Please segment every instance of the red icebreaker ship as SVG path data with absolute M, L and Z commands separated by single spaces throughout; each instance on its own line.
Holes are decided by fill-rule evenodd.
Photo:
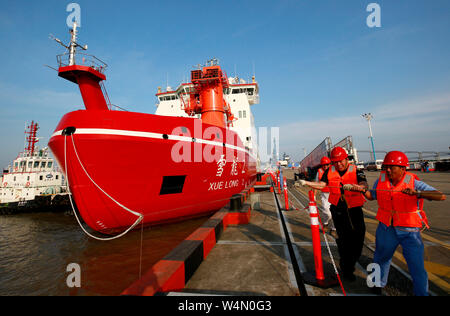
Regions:
M 102 82 L 107 79 L 104 73 L 106 65 L 93 56 L 76 53 L 76 48 L 81 47 L 76 40 L 77 31 L 75 23 L 70 44 L 67 46 L 56 40 L 70 51 L 58 56 L 59 76 L 78 85 L 86 108 L 65 114 L 56 128 L 49 142 L 49 146 L 65 173 L 69 188 L 79 213 L 87 225 L 95 231 L 112 234 L 132 228 L 138 224 L 151 225 L 182 220 L 214 212 L 227 204 L 230 198 L 253 184 L 256 179 L 256 154 L 243 144 L 239 136 L 230 126 L 234 118 L 222 92 L 230 88 L 228 79 L 218 65 L 210 65 L 191 72 L 190 92 L 181 97 L 180 107 L 189 115 L 196 115 L 202 118 L 166 116 L 115 110 L 110 104 Z M 81 62 L 77 65 L 76 57 Z

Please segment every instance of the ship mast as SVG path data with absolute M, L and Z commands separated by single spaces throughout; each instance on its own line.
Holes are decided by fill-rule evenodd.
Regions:
M 39 127 L 38 124 L 33 121 L 32 121 L 25 131 L 27 143 L 26 147 L 25 148 L 25 152 L 32 158 L 35 150 L 35 145 L 38 141 L 38 139 L 36 136 L 37 131 Z
M 69 45 L 65 45 L 62 41 L 50 34 L 50 38 L 54 40 L 62 46 L 68 49 L 69 53 L 68 66 L 72 66 L 76 64 L 76 58 L 75 60 L 76 52 L 76 48 L 79 47 L 84 50 L 88 50 L 88 46 L 86 45 L 83 46 L 78 43 L 77 42 L 77 32 L 78 34 L 77 28 L 77 24 L 78 23 L 74 22 L 73 27 L 70 31 L 71 35 L 71 39 Z
M 63 78 L 72 82 L 78 84 L 86 110 L 109 110 L 106 100 L 100 85 L 107 78 L 104 74 L 107 65 L 96 57 L 91 55 L 83 54 L 83 60 L 82 65 L 76 63 L 76 50 L 79 46 L 82 50 L 87 50 L 87 45 L 81 46 L 77 41 L 77 23 L 74 21 L 72 30 L 70 30 L 71 35 L 71 39 L 68 45 L 63 44 L 60 40 L 51 35 L 52 38 L 68 50 L 68 53 L 56 56 L 59 64 L 58 75 Z
M 71 66 L 75 64 L 75 58 L 77 43 L 77 24 L 75 21 L 73 24 L 73 29 L 69 32 L 71 32 L 71 40 L 69 46 L 69 66 Z

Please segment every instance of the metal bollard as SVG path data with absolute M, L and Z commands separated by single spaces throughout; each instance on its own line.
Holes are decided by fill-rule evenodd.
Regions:
M 262 174 L 261 173 L 257 173 L 257 180 L 255 181 L 260 182 L 262 181 Z
M 242 196 L 239 194 L 235 195 L 233 195 L 230 200 L 230 210 L 233 211 L 237 211 L 241 210 L 242 206 Z

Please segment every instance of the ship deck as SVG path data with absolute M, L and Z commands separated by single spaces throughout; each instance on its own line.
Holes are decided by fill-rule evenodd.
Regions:
M 175 258 L 184 257 L 185 266 L 191 266 L 189 276 L 181 281 L 182 285 L 172 286 L 159 283 L 159 288 L 149 292 L 144 289 L 154 286 L 155 277 L 159 272 L 152 268 L 142 279 L 137 281 L 122 294 L 129 295 L 145 295 L 145 293 L 174 296 L 208 295 L 271 296 L 342 296 L 343 292 L 339 284 L 326 289 L 306 283 L 305 274 L 314 274 L 314 260 L 309 213 L 304 209 L 308 205 L 307 190 L 294 186 L 293 170 L 285 170 L 284 174 L 288 179 L 290 211 L 284 211 L 284 196 L 262 188 L 249 195 L 245 205 L 252 205 L 248 224 L 229 224 L 224 226 L 216 236 L 220 236 L 210 250 L 206 257 L 197 260 L 197 264 L 192 264 L 193 259 L 186 247 L 177 247 L 169 257 Z M 425 232 L 423 236 L 426 247 L 426 267 L 429 274 L 431 295 L 448 295 L 449 268 L 448 243 L 438 240 L 438 236 L 433 237 Z M 355 271 L 356 281 L 341 280 L 347 296 L 374 295 L 371 289 L 366 285 L 367 273 L 366 268 L 373 258 L 376 223 L 374 216 L 374 203 L 366 203 L 364 210 L 367 230 L 364 249 Z M 412 295 L 412 285 L 406 265 L 401 255 L 401 249 L 398 249 L 394 257 L 388 284 L 382 295 Z M 336 278 L 330 255 L 327 250 L 324 236 L 321 232 L 323 265 L 327 281 Z M 326 236 L 337 267 L 339 267 L 339 256 L 335 239 L 330 235 Z M 376 178 L 376 173 L 368 173 L 369 184 Z

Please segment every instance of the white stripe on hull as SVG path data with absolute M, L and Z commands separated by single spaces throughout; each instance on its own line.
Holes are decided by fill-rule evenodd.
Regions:
M 157 139 L 162 139 L 164 134 L 148 132 L 133 131 L 112 129 L 104 129 L 82 128 L 77 128 L 74 134 L 91 135 L 107 135 L 122 136 L 139 137 Z M 189 142 L 193 142 L 193 137 L 184 136 L 176 135 L 168 135 L 167 133 L 168 138 L 166 139 L 171 140 Z M 194 140 L 199 143 L 209 145 L 222 147 L 224 143 L 209 140 L 199 139 Z M 250 155 L 253 159 L 257 160 L 255 156 L 247 150 L 240 147 L 228 144 L 225 144 L 225 147 L 228 148 L 244 152 Z M 52 134 L 51 138 L 58 136 L 62 136 L 63 129 Z

